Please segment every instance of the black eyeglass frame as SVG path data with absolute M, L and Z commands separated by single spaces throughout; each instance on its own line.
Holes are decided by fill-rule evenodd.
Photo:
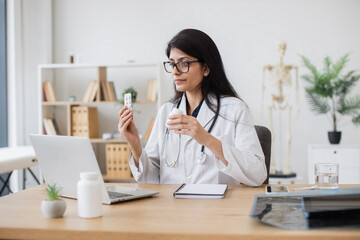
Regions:
M 163 64 L 164 68 L 167 73 L 171 73 L 174 71 L 169 72 L 169 70 L 168 72 L 165 65 L 170 63 L 173 67 L 173 70 L 175 66 L 176 68 L 177 69 L 179 73 L 185 73 L 189 72 L 190 66 L 191 63 L 200 62 L 202 61 L 196 60 L 193 61 L 182 61 L 175 63 L 173 63 L 169 61 L 163 62 Z M 187 63 L 187 71 L 180 71 L 178 67 L 179 62 L 180 63 Z

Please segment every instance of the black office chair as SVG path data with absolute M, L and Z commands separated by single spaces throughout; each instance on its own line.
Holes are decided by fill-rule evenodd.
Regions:
M 267 170 L 267 177 L 265 181 L 264 180 L 264 184 L 268 184 L 269 180 L 269 175 L 271 156 L 271 132 L 267 127 L 255 125 L 255 128 L 261 145 L 265 158 L 265 162 Z

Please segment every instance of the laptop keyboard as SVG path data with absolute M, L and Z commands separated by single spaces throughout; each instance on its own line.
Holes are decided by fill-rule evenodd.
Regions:
M 109 191 L 108 192 L 110 199 L 117 199 L 126 197 L 133 196 L 133 195 L 121 193 L 117 192 Z

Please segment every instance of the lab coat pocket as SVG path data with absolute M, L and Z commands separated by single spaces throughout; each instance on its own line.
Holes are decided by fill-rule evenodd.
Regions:
M 218 139 L 223 143 L 229 144 L 230 145 L 234 145 L 234 138 L 229 134 L 225 134 L 227 135 L 216 136 L 214 136 Z
M 217 183 L 217 171 L 214 162 L 214 155 L 209 151 L 205 150 L 205 153 L 203 161 L 200 161 L 200 152 L 198 158 L 197 156 L 197 161 L 194 168 L 193 182 L 198 183 Z

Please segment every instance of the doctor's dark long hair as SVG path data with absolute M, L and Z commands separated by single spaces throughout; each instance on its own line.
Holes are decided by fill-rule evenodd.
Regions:
M 208 76 L 204 78 L 201 84 L 202 94 L 206 103 L 213 112 L 218 114 L 220 109 L 219 101 L 221 97 L 235 97 L 240 99 L 238 95 L 234 89 L 226 76 L 222 60 L 220 54 L 216 45 L 210 37 L 202 31 L 194 29 L 186 29 L 181 31 L 169 41 L 166 51 L 167 58 L 170 56 L 171 48 L 177 48 L 189 55 L 198 59 L 201 64 L 207 64 L 210 70 L 210 72 Z M 182 92 L 177 91 L 175 87 L 175 97 L 171 100 L 175 103 L 179 101 L 182 96 Z M 210 96 L 215 97 L 218 103 L 218 107 L 210 102 Z

